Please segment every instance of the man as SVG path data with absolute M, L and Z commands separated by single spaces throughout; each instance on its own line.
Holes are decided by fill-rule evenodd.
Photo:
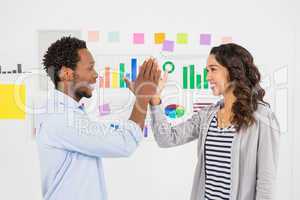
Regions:
M 144 62 L 134 85 L 134 89 L 136 96 L 135 103 L 130 118 L 120 125 L 118 129 L 108 128 L 103 124 L 90 121 L 82 105 L 78 103 L 82 97 L 90 98 L 92 95 L 92 85 L 96 83 L 97 74 L 94 68 L 94 60 L 84 41 L 71 37 L 64 37 L 51 45 L 48 49 L 44 57 L 43 62 L 46 71 L 55 85 L 55 89 L 48 101 L 48 105 L 55 107 L 49 112 L 37 115 L 37 140 L 41 165 L 42 187 L 43 196 L 45 200 L 106 200 L 107 196 L 106 192 L 101 159 L 107 157 L 126 157 L 131 155 L 137 147 L 142 138 L 142 131 L 150 98 L 155 94 L 159 78 L 161 73 L 155 60 L 151 59 Z

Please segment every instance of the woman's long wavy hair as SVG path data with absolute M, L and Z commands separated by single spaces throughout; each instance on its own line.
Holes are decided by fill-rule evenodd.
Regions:
M 257 67 L 254 63 L 253 58 L 249 51 L 242 47 L 236 44 L 230 43 L 211 48 L 210 54 L 215 56 L 218 63 L 227 68 L 229 74 L 229 78 L 230 84 L 233 89 L 233 93 L 237 100 L 233 103 L 232 111 L 234 115 L 231 123 L 234 124 L 238 132 L 242 128 L 246 128 L 250 126 L 256 122 L 254 116 L 254 112 L 257 110 L 259 102 L 269 105 L 268 103 L 263 100 L 265 95 L 265 91 L 260 85 L 261 76 Z

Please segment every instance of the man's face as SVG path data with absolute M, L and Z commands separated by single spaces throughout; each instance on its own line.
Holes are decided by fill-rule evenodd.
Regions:
M 92 55 L 91 54 L 88 49 L 81 49 L 77 52 L 80 58 L 79 62 L 78 62 L 75 70 L 74 71 L 73 90 L 74 88 L 76 98 L 80 99 L 83 97 L 89 98 L 92 96 L 93 84 L 95 84 L 97 79 L 98 75 L 94 68 L 95 62 Z

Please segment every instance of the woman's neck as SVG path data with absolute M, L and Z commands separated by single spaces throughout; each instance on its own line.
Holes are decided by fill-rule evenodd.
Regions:
M 235 101 L 236 101 L 236 97 L 234 96 L 233 91 L 228 91 L 228 92 L 224 94 L 224 105 L 222 109 L 224 109 L 224 111 L 229 112 L 231 112 L 232 107 Z
M 224 96 L 224 103 L 223 107 L 219 110 L 217 114 L 218 122 L 218 126 L 222 128 L 229 126 L 232 122 L 233 116 L 232 107 L 236 99 L 236 98 L 233 93 L 234 92 L 228 92 L 222 96 Z

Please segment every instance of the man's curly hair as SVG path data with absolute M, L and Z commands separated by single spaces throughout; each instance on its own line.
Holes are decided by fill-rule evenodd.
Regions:
M 74 37 L 69 36 L 67 37 L 63 37 L 55 42 L 51 44 L 51 45 L 46 52 L 44 56 L 43 61 L 44 68 L 48 75 L 51 79 L 55 86 L 56 89 L 60 80 L 58 74 L 63 65 L 64 66 L 70 68 L 74 70 L 76 67 L 77 63 L 80 59 L 78 52 L 78 50 L 86 48 L 86 42 L 82 40 L 78 39 Z

